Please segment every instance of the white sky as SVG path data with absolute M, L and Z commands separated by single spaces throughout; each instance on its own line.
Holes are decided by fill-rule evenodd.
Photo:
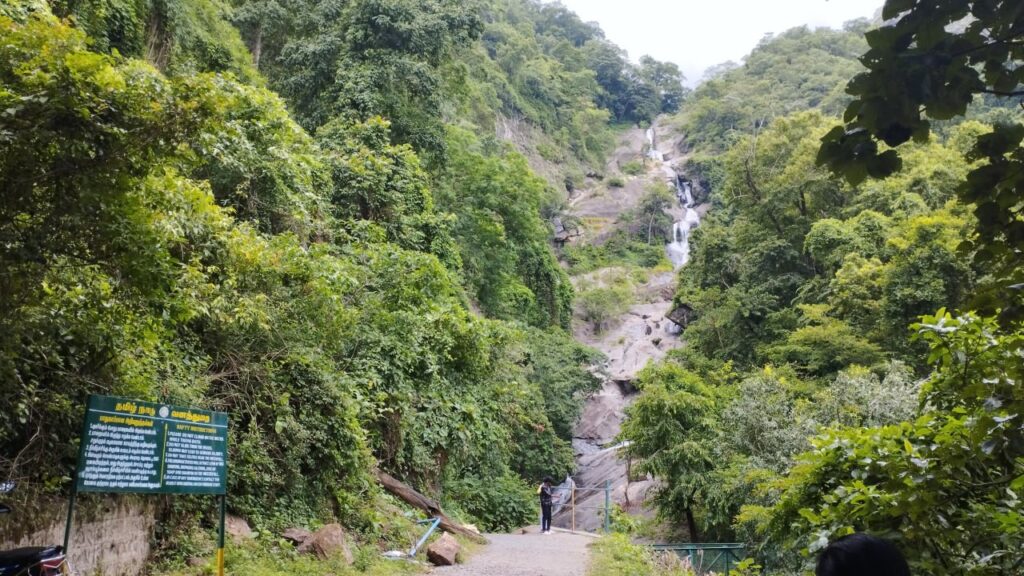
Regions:
M 585 21 L 597 21 L 610 40 L 628 51 L 631 59 L 635 61 L 647 53 L 657 59 L 677 63 L 687 78 L 687 84 L 692 85 L 699 81 L 706 68 L 729 60 L 738 61 L 749 52 L 766 33 L 779 33 L 798 25 L 841 27 L 844 22 L 861 17 L 872 17 L 884 0 L 560 0 L 564 5 L 575 12 Z

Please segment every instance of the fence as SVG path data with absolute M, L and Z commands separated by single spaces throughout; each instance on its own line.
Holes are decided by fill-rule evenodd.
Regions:
M 577 487 L 571 477 L 567 477 L 565 482 L 553 488 L 554 502 L 553 514 L 557 514 L 567 506 L 571 509 L 571 530 L 576 532 L 576 510 L 597 510 L 603 512 L 603 529 L 606 533 L 610 531 L 611 507 L 611 492 L 612 488 L 610 480 L 606 480 L 603 485 L 588 487 Z M 578 506 L 576 502 L 578 493 L 587 494 L 604 493 L 604 501 L 602 506 Z
M 679 557 L 687 559 L 695 572 L 700 575 L 709 573 L 724 574 L 728 576 L 733 566 L 745 557 L 745 548 L 743 544 L 733 543 L 684 543 L 680 544 L 674 544 L 652 545 L 656 551 L 668 551 L 675 552 Z

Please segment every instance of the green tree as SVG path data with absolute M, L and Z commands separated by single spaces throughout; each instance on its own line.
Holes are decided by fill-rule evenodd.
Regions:
M 812 554 L 834 538 L 854 531 L 869 531 L 895 538 L 915 569 L 928 574 L 975 574 L 1010 575 L 1019 571 L 1022 560 L 1017 544 L 1024 536 L 1020 500 L 1015 496 L 1024 486 L 1024 466 L 1017 422 L 1021 412 L 1019 386 L 1021 333 L 1000 330 L 993 320 L 969 315 L 955 317 L 942 312 L 915 325 L 919 337 L 930 345 L 934 370 L 921 392 L 921 410 L 909 420 L 880 427 L 833 429 L 814 441 L 814 449 L 804 454 L 790 475 L 778 483 L 782 498 L 770 509 L 764 528 L 776 547 L 797 547 Z
M 670 114 L 678 112 L 687 93 L 683 85 L 685 78 L 676 64 L 668 62 L 660 62 L 649 56 L 643 56 L 640 60 L 639 76 L 648 84 L 654 87 L 660 99 L 660 112 Z
M 865 34 L 870 48 L 861 60 L 869 70 L 852 79 L 847 89 L 854 98 L 845 113 L 846 125 L 834 129 L 825 137 L 818 160 L 855 183 L 870 177 L 885 177 L 899 171 L 903 163 L 899 147 L 911 140 L 918 142 L 928 139 L 934 121 L 948 120 L 965 114 L 978 95 L 1009 99 L 1024 95 L 1020 64 L 1024 59 L 1024 29 L 1016 2 L 930 4 L 888 0 L 882 12 L 888 24 Z M 989 310 L 1005 308 L 1018 317 L 1020 290 L 1008 289 L 1013 306 L 1007 308 L 1007 288 L 1023 281 L 1020 252 L 1014 248 L 1024 242 L 1024 221 L 1020 214 L 1024 184 L 1024 125 L 1015 119 L 978 138 L 968 157 L 984 162 L 973 169 L 957 192 L 961 200 L 974 205 L 978 236 L 964 241 L 964 250 L 973 254 L 977 265 L 991 271 L 997 280 L 991 290 L 983 290 L 979 303 Z
M 666 517 L 685 518 L 691 541 L 700 542 L 701 534 L 696 517 L 698 508 L 715 488 L 712 474 L 715 464 L 713 449 L 718 410 L 715 391 L 699 375 L 671 362 L 649 365 L 637 377 L 636 384 L 643 394 L 628 409 L 621 436 L 629 442 L 624 451 L 633 460 L 637 472 L 653 474 L 663 482 L 655 498 L 661 514 Z

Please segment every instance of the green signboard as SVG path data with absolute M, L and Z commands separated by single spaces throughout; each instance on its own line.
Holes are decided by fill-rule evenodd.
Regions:
M 78 466 L 76 489 L 82 492 L 103 492 L 179 494 L 226 494 L 226 482 L 228 415 L 224 413 L 111 397 L 94 395 L 89 397 Z

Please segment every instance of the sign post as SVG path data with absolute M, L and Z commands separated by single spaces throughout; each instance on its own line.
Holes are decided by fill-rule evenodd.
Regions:
M 223 575 L 224 528 L 226 508 L 227 448 L 228 415 L 224 413 L 90 394 L 83 428 L 76 479 L 70 498 L 64 546 L 66 552 L 70 544 L 75 499 L 78 492 L 161 494 L 201 494 L 218 495 L 220 516 L 217 559 L 219 575 Z

